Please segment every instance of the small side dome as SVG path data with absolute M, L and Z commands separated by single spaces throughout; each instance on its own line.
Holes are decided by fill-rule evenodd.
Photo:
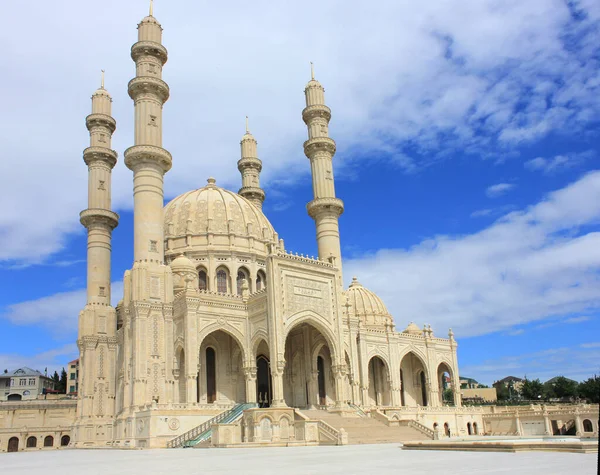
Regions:
M 392 318 L 382 300 L 373 292 L 364 287 L 354 276 L 352 282 L 346 293 L 351 306 L 349 310 L 350 314 L 360 318 L 363 323 L 368 326 L 384 326 L 392 324 Z
M 183 254 L 181 254 L 173 260 L 170 265 L 173 275 L 173 289 L 175 294 L 176 294 L 186 289 L 197 289 L 197 275 L 196 268 L 193 262 Z
M 415 335 L 422 335 L 423 331 L 423 330 L 418 327 L 414 322 L 410 322 L 410 323 L 407 327 L 402 333 L 410 334 Z

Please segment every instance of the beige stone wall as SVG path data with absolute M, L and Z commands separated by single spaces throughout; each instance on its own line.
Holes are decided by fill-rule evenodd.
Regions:
M 497 401 L 497 395 L 496 388 L 478 388 L 470 389 L 460 389 L 462 399 L 463 398 L 480 398 L 485 401 L 489 401 L 493 402 Z
M 76 404 L 75 400 L 50 401 L 38 400 L 37 401 L 11 402 L 0 402 L 0 452 L 7 452 L 11 438 L 18 438 L 18 451 L 45 450 L 55 449 L 66 446 L 60 443 L 70 445 L 72 434 L 71 428 L 75 420 Z M 36 447 L 32 448 L 27 448 L 28 441 L 34 438 Z

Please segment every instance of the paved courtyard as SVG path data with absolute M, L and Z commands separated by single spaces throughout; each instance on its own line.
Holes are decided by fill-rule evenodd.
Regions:
M 579 475 L 596 474 L 597 454 L 542 453 L 538 452 L 508 453 L 437 452 L 429 451 L 402 451 L 397 444 L 383 445 L 367 445 L 336 447 L 312 447 L 245 449 L 187 449 L 134 451 L 112 450 L 77 450 L 2 454 L 2 472 L 22 475 L 59 473 L 63 475 L 130 474 L 150 475 L 159 474 L 224 474 L 235 473 L 247 475 L 260 474 L 376 474 L 507 474 L 546 475 L 570 473 L 574 471 Z

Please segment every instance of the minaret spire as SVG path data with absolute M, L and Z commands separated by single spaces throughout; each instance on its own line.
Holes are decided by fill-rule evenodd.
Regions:
M 238 169 L 241 173 L 242 177 L 242 187 L 237 193 L 247 199 L 261 210 L 265 197 L 265 192 L 260 186 L 259 178 L 262 167 L 262 162 L 257 156 L 257 142 L 249 131 L 248 116 L 246 116 L 246 132 L 240 143 L 241 147 L 241 158 L 238 162 Z
M 315 80 L 314 67 L 314 63 L 312 62 L 310 62 L 311 68 L 311 80 Z
M 331 110 L 325 104 L 324 89 L 320 83 L 314 79 L 314 66 L 311 61 L 311 79 L 305 88 L 306 106 L 301 115 L 308 128 L 308 139 L 304 144 L 304 151 L 311 164 L 314 200 L 307 204 L 307 210 L 310 216 L 315 220 L 317 234 L 318 254 L 320 259 L 328 260 L 341 269 L 341 252 L 338 220 L 344 209 L 343 202 L 335 197 L 335 191 L 332 162 L 336 149 L 336 143 L 328 136 L 328 125 L 331 118 Z
M 149 15 L 150 16 L 152 17 L 153 15 L 154 5 L 154 1 L 152 0 L 150 0 Z
M 101 89 L 105 89 L 105 70 L 101 70 Z

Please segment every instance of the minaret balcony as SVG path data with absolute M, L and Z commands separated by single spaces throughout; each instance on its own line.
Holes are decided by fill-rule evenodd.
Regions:
M 312 158 L 313 155 L 318 152 L 326 152 L 333 156 L 336 151 L 336 145 L 334 140 L 328 137 L 317 137 L 308 140 L 304 142 L 304 150 L 305 154 L 308 158 Z
M 86 116 L 86 125 L 89 132 L 96 127 L 104 127 L 110 130 L 111 135 L 116 129 L 116 122 L 114 118 L 109 115 L 96 113 Z
M 137 166 L 144 163 L 149 163 L 160 166 L 164 174 L 172 168 L 172 156 L 168 151 L 160 147 L 149 145 L 137 145 L 127 149 L 124 154 L 125 160 L 125 165 L 130 169 L 134 171 Z
M 84 150 L 83 154 L 83 158 L 87 166 L 91 166 L 95 162 L 104 162 L 111 170 L 116 165 L 118 156 L 117 152 L 111 149 L 104 147 L 99 147 L 89 147 Z
M 163 66 L 167 61 L 168 57 L 168 53 L 166 48 L 161 44 L 156 42 L 150 41 L 139 41 L 132 46 L 131 51 L 131 56 L 133 60 L 137 62 L 141 57 L 146 56 L 151 56 L 156 58 L 160 61 Z
M 131 80 L 128 85 L 128 90 L 129 96 L 135 101 L 140 96 L 146 94 L 152 94 L 158 96 L 163 103 L 169 99 L 170 93 L 169 86 L 163 80 L 149 76 L 140 76 Z
M 237 163 L 238 169 L 241 173 L 245 169 L 256 169 L 259 173 L 262 169 L 262 162 L 260 159 L 251 157 L 242 157 Z
M 307 204 L 306 208 L 309 215 L 314 218 L 323 213 L 332 213 L 339 217 L 344 211 L 344 205 L 343 201 L 337 198 L 316 198 Z
M 80 221 L 82 225 L 88 229 L 93 226 L 98 225 L 109 228 L 111 230 L 117 227 L 119 220 L 119 215 L 112 211 L 100 208 L 92 208 L 84 210 L 80 214 Z
M 265 193 L 263 189 L 256 187 L 246 186 L 248 187 L 242 187 L 238 192 L 239 195 L 251 201 L 252 199 L 260 200 L 262 203 L 265 199 Z
M 302 115 L 303 120 L 307 125 L 312 120 L 316 118 L 322 118 L 329 122 L 331 118 L 331 111 L 329 107 L 325 105 L 312 105 L 307 107 L 303 110 Z

